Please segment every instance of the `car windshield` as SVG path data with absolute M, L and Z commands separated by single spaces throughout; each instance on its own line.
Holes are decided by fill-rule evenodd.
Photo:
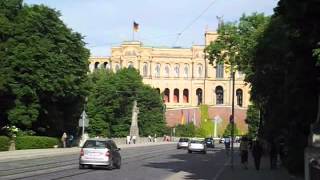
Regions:
M 182 138 L 178 141 L 181 142 L 188 142 L 188 139 L 186 138 Z
M 106 148 L 106 141 L 101 141 L 91 140 L 87 140 L 84 145 L 83 148 L 90 148 L 101 149 Z
M 205 141 L 212 141 L 214 139 L 210 138 L 205 138 Z

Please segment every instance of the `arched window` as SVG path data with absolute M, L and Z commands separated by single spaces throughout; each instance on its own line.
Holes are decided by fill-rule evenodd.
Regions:
M 170 65 L 168 64 L 166 64 L 165 69 L 165 77 L 169 77 L 170 73 Z
M 158 64 L 160 63 L 156 64 L 155 71 L 155 77 L 158 78 L 160 77 L 160 64 Z
M 241 89 L 237 89 L 236 91 L 237 101 L 237 105 L 241 107 L 242 107 L 243 103 L 243 91 Z
M 223 104 L 223 88 L 221 86 L 217 86 L 215 90 L 216 96 L 216 104 Z
M 98 69 L 99 67 L 99 62 L 95 62 L 94 67 L 94 69 Z
M 197 100 L 198 102 L 197 103 L 198 105 L 202 104 L 202 90 L 203 89 L 199 88 L 196 90 Z
M 187 78 L 188 78 L 189 70 L 189 65 L 187 64 L 185 64 L 184 69 L 184 77 Z
M 203 69 L 202 64 L 198 64 L 198 77 L 202 77 L 203 75 Z
M 115 69 L 116 72 L 120 70 L 120 65 L 118 64 L 116 64 Z
M 183 103 L 189 103 L 189 93 L 188 89 L 184 89 L 183 92 Z
M 222 62 L 221 64 L 217 64 L 216 69 L 216 78 L 223 78 L 224 76 L 224 65 Z
M 179 68 L 179 64 L 176 64 L 174 68 L 175 73 L 175 77 L 179 77 L 180 72 Z
M 110 69 L 110 66 L 108 62 L 104 62 L 104 68 L 106 69 Z
M 174 93 L 173 102 L 175 103 L 179 103 L 179 89 L 174 89 Z
M 133 68 L 134 66 L 133 67 L 133 62 L 129 62 L 128 64 L 128 68 Z
M 144 63 L 143 68 L 143 75 L 145 78 L 148 74 L 148 64 L 146 63 Z
M 164 101 L 165 103 L 170 102 L 170 97 L 169 99 L 170 95 L 170 91 L 167 87 L 164 91 Z

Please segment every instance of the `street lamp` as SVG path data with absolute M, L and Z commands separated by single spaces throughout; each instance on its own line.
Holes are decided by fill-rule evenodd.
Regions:
M 231 70 L 232 86 L 232 113 L 230 117 L 231 129 L 231 167 L 233 170 L 234 156 L 233 158 L 234 154 L 234 145 L 233 147 L 234 139 L 234 99 L 235 83 L 235 74 L 233 66 L 231 66 Z

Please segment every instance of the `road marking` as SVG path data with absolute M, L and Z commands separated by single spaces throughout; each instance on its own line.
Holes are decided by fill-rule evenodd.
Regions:
M 231 160 L 231 158 L 229 158 L 219 170 L 215 176 L 212 180 L 218 180 L 218 179 L 225 169 L 230 162 Z
M 192 174 L 184 171 L 180 171 L 166 178 L 165 180 L 182 180 L 187 179 L 185 177 L 189 175 L 193 175 Z

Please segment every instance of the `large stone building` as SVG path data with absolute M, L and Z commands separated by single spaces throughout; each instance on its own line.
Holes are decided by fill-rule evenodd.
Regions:
M 116 71 L 123 67 L 133 67 L 139 70 L 144 82 L 164 93 L 164 100 L 167 106 L 166 116 L 168 125 L 173 126 L 181 122 L 181 115 L 187 117 L 187 121 L 191 119 L 195 124 L 199 124 L 199 112 L 197 108 L 198 104 L 206 104 L 210 106 L 209 111 L 209 115 L 213 117 L 219 116 L 224 120 L 223 127 L 227 124 L 227 120 L 231 113 L 232 91 L 232 83 L 230 79 L 229 67 L 225 65 L 211 65 L 205 57 L 204 48 L 217 38 L 217 33 L 213 32 L 205 32 L 205 45 L 194 45 L 190 48 L 186 48 L 174 47 L 170 48 L 160 47 L 152 47 L 144 46 L 140 41 L 131 41 L 123 42 L 119 47 L 112 47 L 110 57 L 90 57 L 90 68 L 91 72 L 98 68 L 107 68 Z M 245 113 L 249 102 L 249 87 L 243 80 L 244 76 L 241 72 L 236 72 L 235 79 L 235 104 L 236 110 L 235 119 L 244 124 Z M 247 129 L 244 125 L 240 129 Z

